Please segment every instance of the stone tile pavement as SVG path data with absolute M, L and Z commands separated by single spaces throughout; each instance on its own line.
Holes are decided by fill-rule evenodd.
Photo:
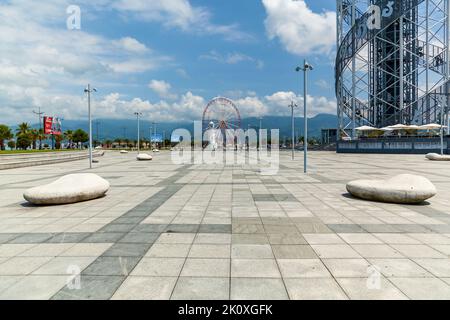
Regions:
M 261 176 L 256 165 L 176 165 L 171 162 L 169 153 L 156 154 L 153 162 L 143 163 L 136 162 L 133 154 L 123 155 L 108 151 L 92 171 L 109 180 L 112 186 L 106 197 L 92 201 L 62 206 L 36 207 L 26 204 L 21 196 L 24 189 L 51 181 L 66 173 L 86 172 L 86 161 L 80 161 L 0 171 L 0 299 L 432 299 L 450 299 L 450 171 L 447 163 L 432 163 L 416 155 L 339 155 L 329 152 L 310 152 L 310 174 L 303 175 L 301 153 L 296 161 L 291 161 L 289 153 L 281 153 L 281 165 L 277 176 Z M 423 174 L 434 182 L 440 194 L 422 206 L 407 206 L 361 201 L 346 195 L 345 182 L 360 178 L 382 178 L 401 173 Z

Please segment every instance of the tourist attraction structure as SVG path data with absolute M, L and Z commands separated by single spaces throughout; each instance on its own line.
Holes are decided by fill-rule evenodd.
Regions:
M 337 0 L 337 53 L 335 70 L 336 74 L 336 93 L 338 104 L 338 151 L 383 152 L 405 152 L 424 153 L 440 149 L 439 137 L 441 128 L 448 135 L 447 125 L 449 121 L 448 85 L 449 73 L 449 0 L 424 0 Z M 358 138 L 361 134 L 366 137 L 367 131 L 371 131 L 372 140 L 359 143 Z M 434 132 L 423 126 L 437 123 L 438 129 Z M 386 141 L 386 137 L 398 139 Z M 435 139 L 423 139 L 435 136 Z M 447 145 L 444 152 L 448 152 Z

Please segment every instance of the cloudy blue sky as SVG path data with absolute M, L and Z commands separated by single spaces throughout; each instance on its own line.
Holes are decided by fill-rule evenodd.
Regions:
M 146 119 L 159 121 L 198 120 L 207 101 L 216 96 L 226 96 L 235 100 L 243 117 L 288 114 L 287 105 L 293 98 L 302 103 L 300 75 L 293 70 L 305 57 L 316 67 L 311 77 L 310 98 L 312 115 L 319 113 L 335 113 L 335 99 L 333 87 L 333 63 L 335 52 L 335 1 L 324 0 L 80 0 L 0 0 L 0 122 L 10 124 L 22 121 L 36 121 L 32 111 L 40 107 L 49 115 L 61 116 L 65 119 L 83 119 L 86 115 L 86 98 L 83 94 L 84 87 L 89 81 L 98 89 L 94 102 L 95 117 L 108 118 L 131 118 L 134 111 L 141 111 Z M 81 8 L 81 30 L 69 30 L 66 25 L 67 9 L 72 4 Z

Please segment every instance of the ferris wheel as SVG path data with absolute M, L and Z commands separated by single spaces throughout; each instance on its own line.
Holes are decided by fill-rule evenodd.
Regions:
M 224 146 L 234 144 L 234 136 L 233 139 L 226 137 L 226 129 L 236 130 L 241 128 L 241 119 L 239 111 L 235 104 L 229 99 L 222 97 L 218 97 L 211 100 L 207 105 L 204 111 L 202 120 L 203 130 L 207 139 L 214 150 L 222 144 L 221 141 L 223 141 Z
M 224 130 L 228 129 L 232 129 L 236 130 L 240 128 L 241 124 L 241 119 L 239 111 L 235 104 L 229 99 L 222 97 L 217 97 L 210 101 L 204 110 L 202 122 L 203 122 L 203 130 L 206 130 L 212 126 L 216 129 Z

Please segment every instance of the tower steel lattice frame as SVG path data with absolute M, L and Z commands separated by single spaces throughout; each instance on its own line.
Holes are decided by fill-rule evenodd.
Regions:
M 336 74 L 336 92 L 338 107 L 338 139 L 356 137 L 355 127 L 366 125 L 380 128 L 397 124 L 418 125 L 441 122 L 441 103 L 445 103 L 444 116 L 447 125 L 450 121 L 449 114 L 449 56 L 449 27 L 450 23 L 449 6 L 450 0 L 337 0 L 337 41 Z M 377 16 L 379 24 L 374 27 Z

